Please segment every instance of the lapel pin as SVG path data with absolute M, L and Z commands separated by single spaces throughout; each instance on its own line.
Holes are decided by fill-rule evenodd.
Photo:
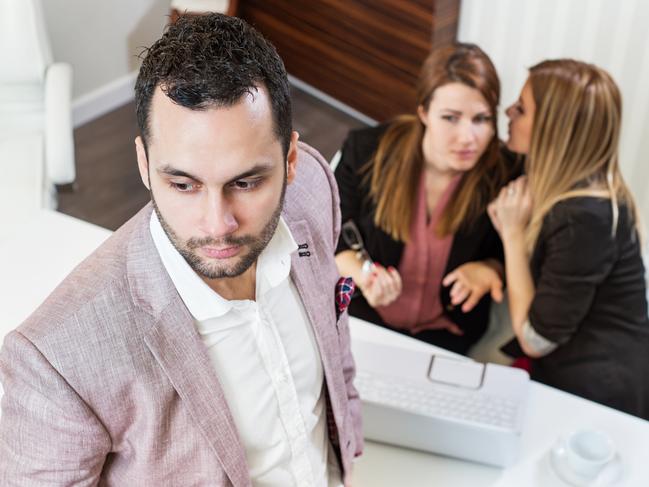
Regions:
M 298 248 L 299 252 L 298 253 L 299 257 L 308 257 L 311 255 L 310 251 L 305 250 L 308 249 L 308 244 L 306 243 L 302 243 L 304 244 L 298 244 Z

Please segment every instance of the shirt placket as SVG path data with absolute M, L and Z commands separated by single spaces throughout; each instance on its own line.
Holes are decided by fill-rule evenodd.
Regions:
M 262 360 L 269 375 L 277 398 L 280 417 L 291 452 L 291 470 L 298 487 L 315 485 L 311 466 L 307 451 L 308 445 L 306 429 L 300 408 L 297 392 L 289 366 L 285 350 L 273 320 L 258 306 L 256 312 L 261 325 L 260 330 L 256 337 Z

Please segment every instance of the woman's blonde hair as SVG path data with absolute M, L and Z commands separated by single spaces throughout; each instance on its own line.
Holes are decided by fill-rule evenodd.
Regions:
M 554 205 L 563 200 L 583 196 L 610 198 L 613 212 L 612 233 L 616 232 L 620 205 L 625 203 L 633 220 L 638 225 L 637 207 L 620 171 L 618 153 L 621 123 L 621 96 L 618 88 L 610 75 L 605 71 L 593 65 L 569 59 L 544 61 L 530 68 L 529 80 L 536 109 L 534 116 L 531 143 L 526 163 L 526 171 L 534 203 L 526 239 L 530 253 L 536 244 L 545 217 Z
M 441 236 L 455 233 L 462 225 L 469 225 L 477 219 L 500 188 L 506 181 L 508 170 L 499 153 L 499 142 L 497 134 L 497 110 L 500 94 L 500 84 L 495 68 L 486 54 L 474 44 L 458 44 L 432 51 L 424 62 L 418 83 L 417 103 L 427 109 L 436 89 L 450 83 L 461 83 L 479 91 L 489 106 L 493 119 L 494 136 L 477 164 L 465 174 L 447 205 L 436 230 Z M 370 161 L 360 169 L 370 187 L 369 196 L 375 207 L 374 223 L 396 240 L 407 242 L 419 184 L 424 164 L 422 149 L 424 125 L 416 115 L 402 115 L 393 120 L 382 136 L 376 151 Z

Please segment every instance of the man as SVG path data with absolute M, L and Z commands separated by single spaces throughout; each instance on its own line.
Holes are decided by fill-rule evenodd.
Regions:
M 0 486 L 18 485 L 325 486 L 348 483 L 352 459 L 361 452 L 360 403 L 352 382 L 354 372 L 345 313 L 337 320 L 334 291 L 338 277 L 333 257 L 340 224 L 336 184 L 322 157 L 292 133 L 290 102 L 285 68 L 272 46 L 242 20 L 215 14 L 178 20 L 146 53 L 136 85 L 136 111 L 141 134 L 135 141 L 141 178 L 151 194 L 151 202 L 75 270 L 28 320 L 6 338 L 0 357 L 0 380 L 5 390 L 0 428 Z

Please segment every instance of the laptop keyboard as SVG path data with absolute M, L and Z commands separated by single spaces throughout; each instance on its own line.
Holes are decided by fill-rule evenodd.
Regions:
M 404 381 L 389 381 L 380 376 L 357 369 L 357 374 L 354 383 L 359 392 L 362 400 L 371 402 L 413 413 L 428 416 L 456 420 L 512 430 L 516 429 L 518 410 L 519 405 L 517 401 L 506 397 L 491 395 L 478 390 L 452 390 L 446 386 L 438 387 L 432 384 L 428 387 Z

